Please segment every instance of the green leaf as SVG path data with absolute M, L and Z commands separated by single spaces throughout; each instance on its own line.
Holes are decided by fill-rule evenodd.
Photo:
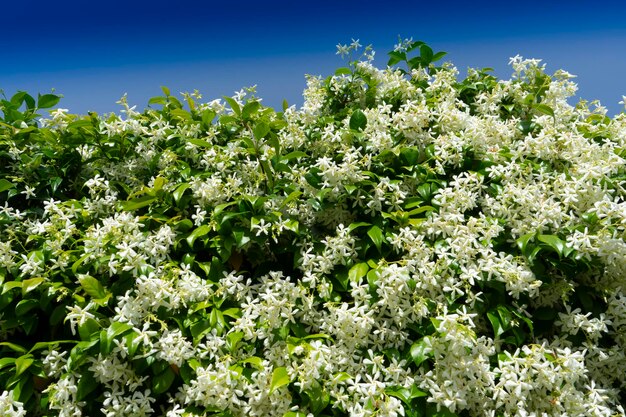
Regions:
M 516 243 L 519 248 L 522 252 L 522 253 L 526 255 L 527 251 L 528 244 L 536 235 L 535 231 L 530 233 L 526 234 L 516 240 Z
M 350 268 L 348 275 L 350 281 L 358 283 L 367 273 L 370 269 L 369 265 L 365 262 L 361 262 L 354 265 Z
M 490 322 L 492 326 L 494 332 L 495 338 L 498 338 L 505 331 L 499 320 L 498 316 L 492 312 L 491 311 L 486 313 Z
M 245 119 L 249 118 L 252 114 L 256 113 L 260 107 L 260 103 L 257 101 L 250 101 L 244 105 L 241 116 Z
M 346 67 L 341 67 L 335 70 L 335 75 L 339 76 L 342 75 L 348 75 L 352 74 L 352 70 L 350 68 Z
M 381 250 L 381 246 L 384 241 L 384 238 L 382 230 L 377 226 L 373 225 L 368 231 L 367 233 L 370 238 L 377 248 L 380 253 Z
M 397 398 L 401 400 L 405 404 L 409 405 L 411 401 L 411 393 L 409 389 L 399 386 L 390 386 L 384 389 L 386 394 Z
M 370 289 L 375 289 L 377 286 L 377 282 L 379 278 L 378 271 L 377 269 L 371 269 L 367 274 L 367 279 Z
M 232 307 L 222 311 L 222 315 L 225 316 L 230 317 L 234 319 L 237 319 L 241 317 L 241 309 L 236 307 Z
M 428 393 L 419 389 L 416 384 L 414 384 L 411 386 L 410 393 L 410 398 L 413 399 L 423 397 L 425 397 L 429 395 Z
M 329 405 L 330 401 L 330 395 L 326 390 L 321 387 L 319 383 L 315 383 L 312 389 L 309 389 L 305 391 L 310 400 L 310 405 L 311 411 L 314 415 L 318 415 L 322 411 Z
M 557 236 L 541 234 L 536 237 L 539 241 L 545 244 L 559 254 L 560 256 L 563 255 L 566 248 L 566 243 Z
M 128 211 L 133 211 L 147 206 L 157 200 L 156 196 L 145 195 L 131 200 L 122 202 L 121 205 L 123 210 Z
M 531 333 L 535 332 L 534 331 L 534 326 L 532 321 L 522 313 L 519 312 L 515 310 L 513 310 L 513 314 L 519 319 L 523 321 L 528 327 Z
M 199 147 L 201 147 L 212 148 L 213 146 L 214 145 L 205 140 L 199 139 L 191 138 L 186 140 L 188 142 Z
M 596 212 L 585 212 L 581 217 L 584 221 L 592 225 L 597 223 L 599 219 Z
M 421 390 L 414 384 L 413 384 L 410 389 L 399 386 L 390 386 L 385 389 L 385 393 L 389 395 L 393 396 L 399 399 L 406 404 L 410 405 L 413 399 L 428 396 L 428 393 Z
M 529 120 L 521 120 L 518 124 L 517 128 L 525 135 L 529 134 L 530 133 L 536 129 L 536 124 L 533 122 Z
M 260 357 L 252 356 L 241 361 L 241 363 L 246 364 L 246 363 L 251 365 L 259 370 L 264 370 L 263 361 Z
M 351 129 L 356 130 L 362 130 L 366 127 L 367 123 L 367 119 L 364 113 L 359 109 L 358 109 L 353 112 L 353 113 L 350 118 L 349 125 Z
M 292 159 L 295 159 L 308 156 L 307 153 L 300 151 L 295 151 L 288 153 L 288 154 L 281 157 L 281 161 L 288 161 Z
M 31 353 L 42 349 L 49 349 L 50 347 L 55 348 L 60 344 L 72 344 L 78 342 L 75 340 L 53 340 L 55 341 L 42 342 L 38 342 L 34 344 L 32 348 L 27 352 Z
M 73 264 L 71 268 L 72 272 L 75 274 L 77 274 L 78 268 L 83 264 L 85 260 L 91 256 L 91 252 L 90 254 L 89 252 L 85 254 L 75 262 Z
M 24 101 L 24 97 L 27 93 L 23 91 L 18 91 L 17 93 L 12 96 L 10 100 L 10 104 L 11 104 L 17 108 L 19 108 L 23 102 Z
M 211 228 L 209 225 L 201 225 L 201 226 L 195 229 L 194 230 L 186 239 L 190 247 L 193 247 L 195 240 L 200 237 L 204 236 L 210 232 Z
M 27 351 L 28 350 L 19 345 L 9 342 L 0 342 L 0 346 L 4 346 L 8 347 L 15 352 L 20 353 L 26 353 Z
M 70 353 L 70 357 L 67 364 L 69 370 L 75 370 L 91 356 L 88 351 L 97 344 L 99 343 L 99 339 L 95 339 L 90 341 L 82 341 L 78 343 L 71 349 Z
M 3 294 L 13 289 L 18 288 L 22 289 L 22 282 L 20 281 L 8 281 L 10 282 L 5 282 L 3 285 L 2 294 Z
M 366 226 L 370 226 L 372 224 L 365 222 L 353 222 L 355 223 L 351 223 L 348 227 L 349 232 L 351 232 L 356 229 L 360 227 Z
M 511 322 L 513 319 L 511 311 L 506 307 L 501 305 L 496 308 L 501 323 L 504 330 L 508 330 L 511 326 Z
M 420 46 L 425 44 L 425 42 L 421 41 L 412 41 L 414 42 L 410 42 L 406 50 L 408 51 L 406 52 L 410 52 L 420 47 Z
M 445 52 L 441 51 L 436 53 L 432 56 L 431 62 L 435 62 L 441 59 L 448 54 Z
M 190 183 L 182 183 L 176 188 L 172 194 L 175 202 L 179 202 L 182 197 L 185 191 L 190 187 Z
M 83 132 L 79 129 L 84 128 L 82 129 L 93 127 L 93 123 L 92 120 L 88 119 L 80 119 L 72 122 L 68 125 L 68 129 L 75 129 L 79 131 L 79 132 Z
M 33 363 L 34 361 L 33 355 L 27 354 L 25 355 L 21 356 L 15 360 L 15 375 L 18 376 L 25 372 Z
M 53 94 L 47 94 L 43 95 L 39 95 L 37 102 L 37 107 L 41 109 L 50 108 L 54 106 L 59 102 L 61 97 Z
M 532 108 L 536 110 L 541 113 L 548 115 L 554 118 L 555 116 L 554 110 L 549 106 L 545 104 L 537 103 L 538 104 L 533 104 Z
M 265 122 L 264 121 L 260 121 L 254 126 L 253 131 L 254 135 L 256 139 L 261 139 L 265 137 L 270 131 L 271 129 L 269 125 Z
M 34 391 L 34 383 L 33 378 L 27 377 L 17 379 L 17 383 L 11 385 L 11 389 L 13 392 L 13 400 L 18 401 L 22 403 L 26 403 L 30 400 L 33 395 Z
M 22 296 L 24 296 L 31 291 L 35 289 L 44 282 L 45 282 L 46 279 L 42 277 L 37 277 L 28 279 L 22 281 Z
M 235 230 L 231 233 L 235 240 L 237 249 L 240 249 L 246 245 L 251 239 L 249 235 L 246 231 L 240 231 L 242 230 L 237 231 Z
M 198 341 L 212 330 L 211 323 L 207 320 L 199 320 L 189 327 L 190 332 L 194 340 L 194 342 Z
M 435 211 L 437 210 L 434 207 L 430 206 L 424 206 L 417 208 L 408 212 L 408 216 L 412 216 L 426 212 Z
M 428 359 L 429 355 L 429 347 L 427 346 L 425 338 L 423 338 L 412 344 L 410 350 L 410 354 L 412 359 L 416 366 L 420 366 L 424 361 Z
M 323 333 L 318 333 L 314 334 L 310 334 L 303 337 L 302 336 L 302 340 L 322 339 L 330 339 L 332 338 L 328 335 Z
M 278 367 L 273 370 L 272 375 L 272 379 L 270 387 L 270 395 L 277 389 L 290 383 L 290 379 L 286 367 Z
M 333 278 L 334 278 L 337 284 L 338 285 L 334 287 L 342 292 L 347 290 L 348 288 L 349 282 L 348 271 L 344 269 L 343 269 L 335 273 Z
M 286 207 L 292 202 L 297 200 L 302 194 L 302 192 L 298 190 L 297 190 L 290 193 L 281 204 L 281 209 L 285 208 Z
M 39 301 L 34 299 L 24 299 L 19 301 L 15 307 L 15 314 L 18 316 L 22 316 L 24 315 L 33 309 L 39 306 Z
M 87 295 L 95 299 L 101 299 L 107 296 L 107 291 L 97 279 L 91 276 L 87 275 L 79 275 L 78 279 L 81 286 Z
M 77 385 L 76 400 L 81 401 L 83 400 L 100 385 L 98 383 L 95 379 L 92 372 L 88 371 L 82 371 Z
M 164 86 L 160 86 L 161 89 L 165 95 L 165 96 L 169 96 L 171 95 L 170 90 L 168 87 Z
M 12 188 L 16 187 L 16 185 L 9 181 L 5 179 L 0 179 L 0 192 L 3 192 Z
M 424 44 L 419 47 L 421 60 L 423 65 L 427 65 L 431 63 L 433 59 L 434 55 L 433 51 L 428 45 Z
M 128 331 L 132 330 L 132 326 L 126 323 L 120 322 L 113 322 L 109 327 L 106 332 L 106 336 L 109 341 L 111 341 L 116 337 L 123 334 Z
M 8 357 L 2 357 L 4 358 L 0 358 L 0 370 L 8 366 L 10 366 L 14 364 L 16 360 L 16 358 Z
M 423 183 L 418 186 L 417 190 L 418 194 L 422 197 L 424 201 L 429 201 L 430 199 L 433 195 L 436 189 L 436 185 L 429 183 Z
M 536 98 L 535 94 L 530 93 L 526 95 L 526 96 L 523 100 L 524 103 L 530 105 L 532 105 L 534 102 Z
M 416 165 L 419 159 L 420 153 L 418 149 L 414 147 L 406 148 L 401 150 L 400 154 L 400 158 L 404 166 L 412 166 Z
M 241 110 L 240 106 L 236 100 L 230 97 L 226 96 L 223 96 L 224 100 L 229 104 L 234 113 L 238 116 L 242 115 L 241 114 Z
M 402 61 L 406 61 L 407 58 L 406 53 L 397 51 L 392 51 L 387 54 L 391 57 L 390 58 L 387 64 L 388 66 L 392 66 Z
M 188 111 L 181 109 L 171 109 L 170 112 L 171 116 L 179 118 L 183 120 L 191 120 L 192 116 L 191 115 Z
M 228 333 L 226 337 L 226 345 L 231 352 L 234 352 L 237 347 L 237 346 L 242 339 L 245 333 L 241 332 L 231 332 L 233 333 Z
M 172 368 L 168 366 L 165 371 L 158 375 L 153 378 L 152 383 L 152 389 L 155 394 L 161 394 L 165 392 L 169 389 L 173 382 L 176 376 Z
M 196 107 L 195 102 L 190 95 L 185 95 L 185 98 L 190 109 L 194 112 L 196 111 Z
M 353 378 L 352 377 L 350 374 L 349 374 L 345 372 L 340 372 L 333 374 L 333 379 L 332 377 L 333 382 L 339 383 L 347 381 Z
M 78 326 L 78 331 L 81 341 L 88 341 L 98 339 L 100 335 L 101 327 L 99 323 L 95 319 L 89 318 L 84 321 Z
M 167 104 L 167 100 L 165 97 L 159 96 L 155 96 L 157 97 L 151 97 L 148 101 L 148 105 L 154 104 L 165 105 Z

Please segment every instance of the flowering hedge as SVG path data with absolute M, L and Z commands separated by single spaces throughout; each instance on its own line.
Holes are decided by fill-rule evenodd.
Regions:
M 204 104 L 196 91 L 177 100 L 167 89 L 140 114 L 122 98 L 122 115 L 74 115 L 58 107 L 45 119 L 36 112 L 56 106 L 60 97 L 49 93 L 35 99 L 23 91 L 1 101 L 0 144 L 0 416 L 409 416 L 623 416 L 626 397 L 626 113 L 609 119 L 602 107 L 566 103 L 577 88 L 565 70 L 548 75 L 539 61 L 512 58 L 513 78 L 499 81 L 487 70 L 472 70 L 461 82 L 452 64 L 434 65 L 443 57 L 421 42 L 403 41 L 391 54 L 388 68 L 374 68 L 369 47 L 356 59 L 359 44 L 339 45 L 339 53 L 350 55 L 349 66 L 324 79 L 309 76 L 302 108 L 284 106 L 282 113 L 263 106 L 252 89 Z

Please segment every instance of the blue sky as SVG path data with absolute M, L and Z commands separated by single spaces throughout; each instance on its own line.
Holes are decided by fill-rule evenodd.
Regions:
M 174 92 L 199 90 L 207 101 L 256 84 L 258 94 L 266 105 L 280 107 L 284 98 L 291 104 L 301 105 L 306 73 L 326 76 L 345 63 L 335 53 L 336 43 L 349 43 L 353 37 L 365 45 L 371 44 L 377 52 L 377 65 L 385 66 L 387 52 L 392 49 L 399 36 L 425 41 L 436 51 L 448 51 L 445 59 L 454 63 L 464 76 L 468 67 L 492 67 L 500 78 L 509 78 L 508 58 L 518 54 L 525 57 L 543 59 L 550 73 L 562 68 L 577 76 L 578 96 L 588 100 L 599 99 L 612 116 L 624 108 L 618 103 L 626 93 L 626 2 L 548 2 L 530 1 L 514 3 L 501 2 L 340 1 L 317 1 L 237 2 L 138 0 L 95 2 L 72 0 L 58 2 L 15 1 L 2 5 L 2 35 L 0 39 L 0 88 L 10 95 L 19 90 L 42 94 L 54 90 L 64 96 L 59 105 L 75 113 L 119 111 L 117 100 L 126 92 L 130 104 L 142 110 L 151 96 L 160 95 L 160 85 L 166 85 Z

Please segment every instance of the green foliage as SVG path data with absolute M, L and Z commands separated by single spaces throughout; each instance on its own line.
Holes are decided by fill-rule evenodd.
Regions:
M 310 78 L 302 110 L 284 104 L 282 113 L 262 105 L 252 89 L 205 104 L 196 91 L 176 99 L 165 86 L 140 114 L 121 98 L 125 116 L 89 114 L 81 117 L 56 108 L 60 95 L 17 93 L 0 101 L 0 391 L 0 402 L 33 415 L 58 415 L 64 407 L 94 416 L 112 413 L 115 401 L 128 405 L 126 416 L 182 410 L 189 416 L 241 416 L 252 406 L 257 414 L 289 417 L 362 415 L 451 416 L 552 413 L 552 404 L 566 404 L 559 414 L 582 414 L 595 401 L 613 413 L 624 398 L 624 279 L 625 114 L 612 119 L 583 107 L 569 107 L 564 94 L 572 88 L 565 73 L 545 74 L 537 62 L 513 59 L 514 77 L 505 83 L 496 79 L 488 68 L 472 71 L 461 81 L 450 64 L 435 66 L 446 54 L 409 39 L 389 53 L 388 69 L 373 68 L 371 49 L 324 79 Z M 338 51 L 349 56 L 360 47 L 357 40 Z M 534 376 L 541 368 L 553 385 Z M 527 391 L 512 389 L 508 378 Z

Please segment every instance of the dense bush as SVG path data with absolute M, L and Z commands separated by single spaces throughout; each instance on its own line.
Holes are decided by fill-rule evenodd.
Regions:
M 626 113 L 609 119 L 602 107 L 566 103 L 577 88 L 566 71 L 547 75 L 538 60 L 511 59 L 513 78 L 499 81 L 487 70 L 472 70 L 461 82 L 452 64 L 434 65 L 443 57 L 421 42 L 403 41 L 391 54 L 388 69 L 375 69 L 369 47 L 356 59 L 359 44 L 339 45 L 339 53 L 350 55 L 349 66 L 324 79 L 309 76 L 303 108 L 284 106 L 282 113 L 263 106 L 252 89 L 203 104 L 197 91 L 178 100 L 166 89 L 140 114 L 122 98 L 122 115 L 74 115 L 58 107 L 45 119 L 36 113 L 56 106 L 60 97 L 49 93 L 36 99 L 23 92 L 1 101 L 0 146 L 0 416 L 399 416 L 623 416 L 626 384 Z

